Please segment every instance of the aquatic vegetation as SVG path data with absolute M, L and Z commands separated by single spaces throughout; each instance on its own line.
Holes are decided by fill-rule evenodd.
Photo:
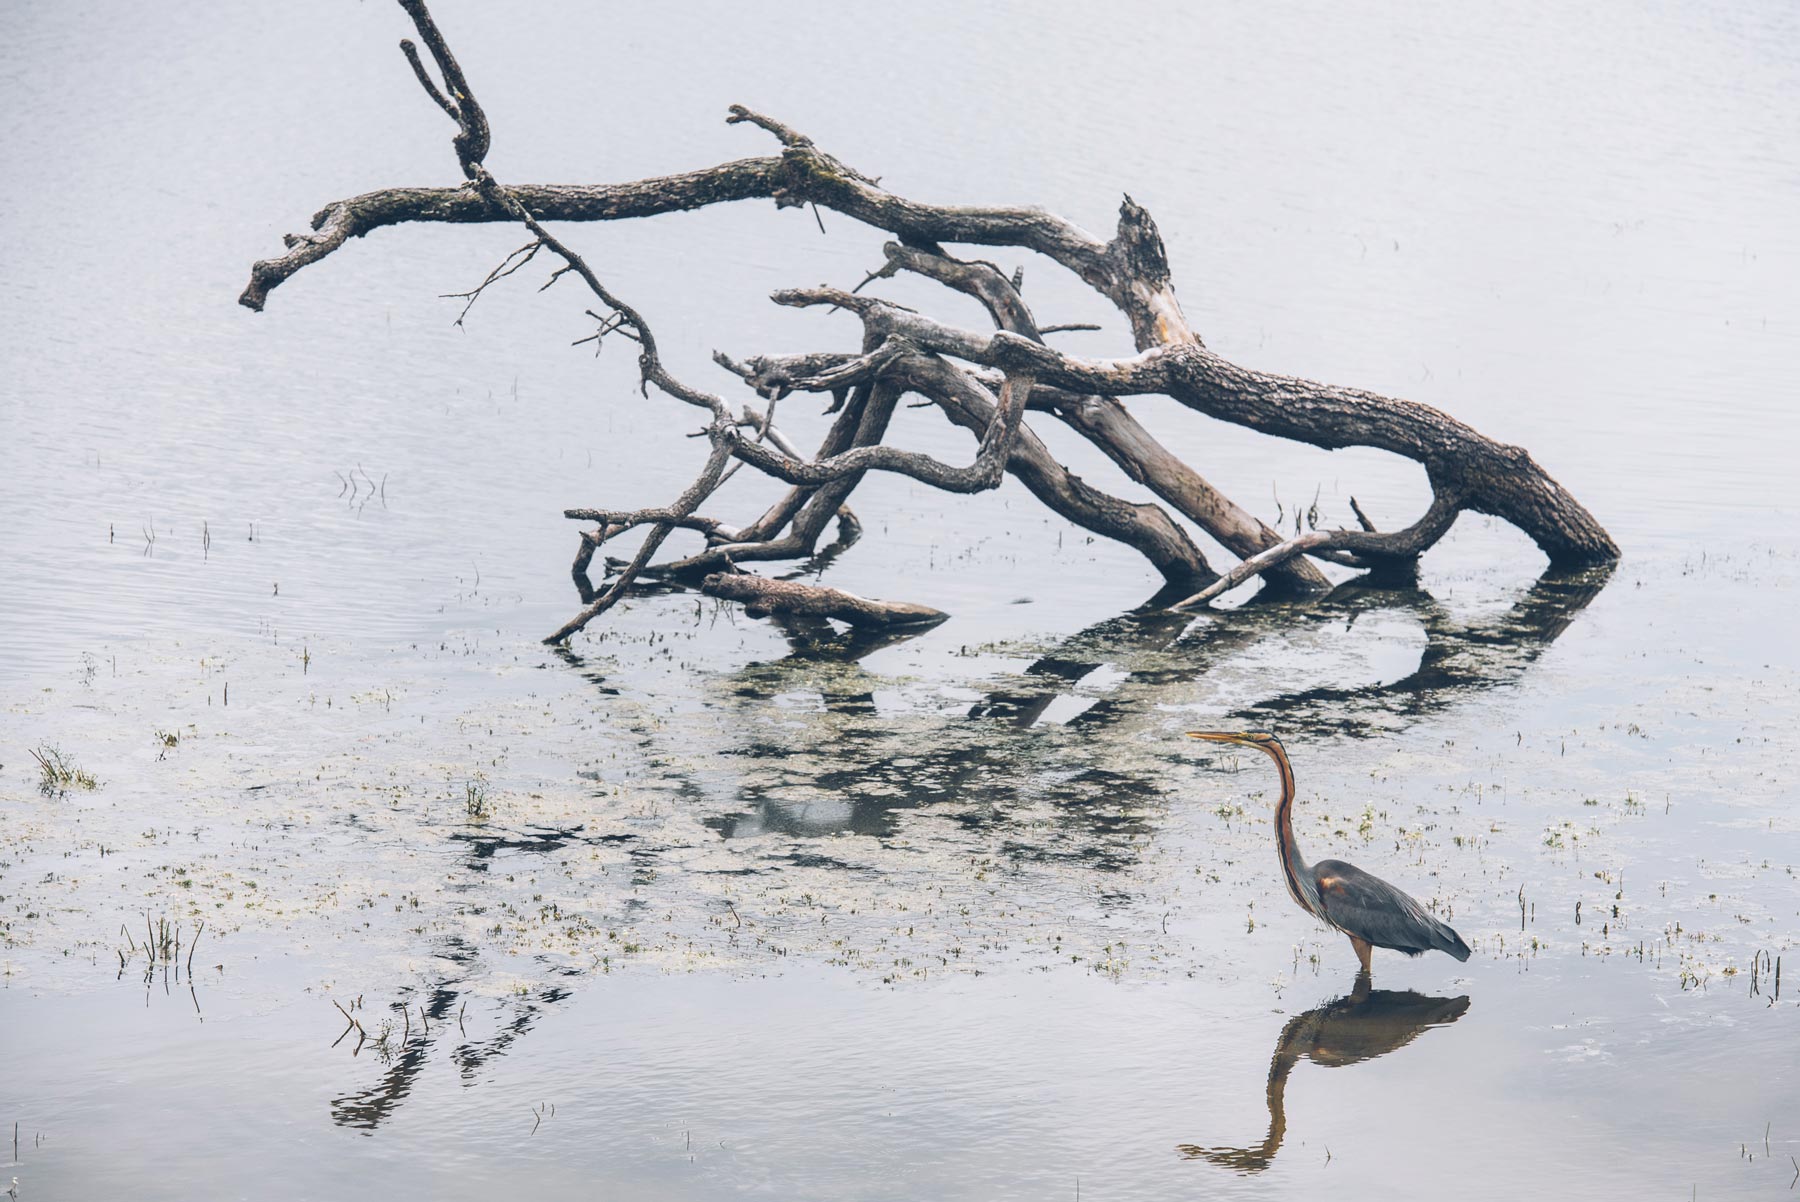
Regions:
M 67 752 L 50 744 L 41 744 L 29 752 L 40 768 L 39 790 L 47 796 L 66 792 L 71 788 L 90 790 L 97 788 L 99 783 L 95 777 L 77 764 Z
M 473 778 L 465 783 L 465 806 L 468 817 L 473 821 L 485 821 L 491 814 L 489 785 L 485 777 L 480 773 L 476 773 Z

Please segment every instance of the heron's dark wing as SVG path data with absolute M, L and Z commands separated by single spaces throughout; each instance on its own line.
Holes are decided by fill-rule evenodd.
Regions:
M 1440 950 L 1466 961 L 1471 951 L 1454 930 L 1431 915 L 1417 900 L 1389 883 L 1347 862 L 1327 859 L 1312 866 L 1326 918 L 1334 927 L 1374 945 L 1417 955 L 1430 950 Z

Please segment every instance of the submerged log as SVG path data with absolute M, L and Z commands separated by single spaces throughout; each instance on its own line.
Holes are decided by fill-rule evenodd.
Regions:
M 922 605 L 865 598 L 839 589 L 787 580 L 778 580 L 745 573 L 715 573 L 704 578 L 701 590 L 708 595 L 742 603 L 753 618 L 775 613 L 839 619 L 858 627 L 874 629 L 935 626 L 946 620 L 949 614 Z

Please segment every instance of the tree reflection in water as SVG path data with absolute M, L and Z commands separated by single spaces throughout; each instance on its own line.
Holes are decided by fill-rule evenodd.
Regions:
M 1304 1057 L 1323 1067 L 1348 1066 L 1382 1056 L 1406 1046 L 1428 1029 L 1454 1023 L 1470 1008 L 1468 996 L 1450 998 L 1430 997 L 1409 991 L 1371 991 L 1369 975 L 1360 973 L 1353 993 L 1290 1019 L 1282 1030 L 1272 1056 L 1266 1094 L 1269 1117 L 1268 1133 L 1261 1144 L 1249 1147 L 1206 1147 L 1190 1144 L 1179 1145 L 1177 1150 L 1187 1159 L 1201 1159 L 1246 1175 L 1268 1169 L 1280 1147 L 1286 1131 L 1284 1097 L 1288 1079 L 1295 1065 Z
M 1311 624 L 1343 622 L 1347 627 L 1375 611 L 1399 611 L 1417 618 L 1426 641 L 1416 668 L 1388 683 L 1313 687 L 1252 702 L 1236 712 L 1250 726 L 1253 719 L 1302 733 L 1354 735 L 1383 732 L 1369 720 L 1385 713 L 1412 720 L 1446 708 L 1471 691 L 1489 690 L 1516 681 L 1602 591 L 1615 569 L 1610 565 L 1573 573 L 1546 572 L 1503 612 L 1460 617 L 1423 588 L 1381 589 L 1353 580 L 1322 598 L 1249 604 L 1237 610 L 1212 613 L 1197 627 L 1190 616 L 1152 607 L 1111 618 L 1075 635 L 1025 671 L 1028 679 L 1040 688 L 995 695 L 973 709 L 972 716 L 1003 718 L 1028 726 L 1037 720 L 1056 697 L 1055 686 L 1080 680 L 1109 661 L 1141 652 L 1168 652 L 1165 662 L 1134 673 L 1107 697 L 1070 720 L 1073 725 L 1100 726 L 1118 721 L 1122 712 L 1180 701 L 1176 687 L 1192 684 L 1234 654 L 1242 653 L 1261 640 Z
M 1000 820 L 1034 768 L 1057 773 L 1055 794 L 1103 835 L 1121 810 L 1165 797 L 1167 765 L 1143 752 L 1141 735 L 1157 734 L 1209 674 L 1307 623 L 1350 626 L 1374 613 L 1409 615 L 1422 629 L 1425 643 L 1416 666 L 1392 681 L 1344 687 L 1323 685 L 1261 697 L 1240 706 L 1220 724 L 1275 727 L 1299 735 L 1367 737 L 1384 734 L 1454 705 L 1469 694 L 1517 681 L 1604 587 L 1613 570 L 1609 567 L 1541 578 L 1502 612 L 1459 616 L 1421 588 L 1377 589 L 1353 582 L 1322 598 L 1248 606 L 1199 618 L 1153 605 L 1106 619 L 1066 639 L 968 705 L 964 724 L 948 718 L 925 739 L 902 733 L 878 711 L 876 689 L 892 685 L 854 662 L 885 643 L 836 632 L 826 623 L 782 623 L 792 654 L 778 662 L 747 665 L 715 693 L 739 733 L 738 745 L 726 751 L 745 767 L 735 786 L 749 809 L 708 819 L 721 834 L 887 834 L 898 812 L 951 799 L 986 798 L 986 813 L 965 812 L 967 821 Z M 816 694 L 823 713 L 792 718 L 808 727 L 808 737 L 759 737 L 757 717 L 774 699 L 798 689 Z M 1058 709 L 1076 711 L 1059 722 L 1083 738 L 1053 763 L 1040 738 L 1012 733 L 1052 722 Z M 1100 695 L 1080 682 L 1109 671 L 1116 677 Z
M 1134 870 L 1173 795 L 1169 730 L 1177 714 L 1223 668 L 1262 685 L 1256 651 L 1310 623 L 1348 627 L 1375 613 L 1408 614 L 1425 635 L 1417 666 L 1384 683 L 1308 687 L 1246 700 L 1219 723 L 1330 737 L 1381 735 L 1521 677 L 1605 586 L 1610 568 L 1545 576 L 1501 612 L 1459 615 L 1416 586 L 1384 591 L 1353 583 L 1324 597 L 1191 615 L 1151 605 L 1108 619 L 1059 642 L 1024 668 L 982 687 L 978 699 L 892 713 L 877 697 L 897 682 L 863 668 L 860 660 L 901 637 L 847 632 L 815 619 L 774 619 L 790 645 L 785 658 L 691 679 L 702 703 L 690 724 L 624 723 L 621 731 L 655 772 L 631 783 L 658 791 L 723 839 L 776 833 L 801 842 L 832 833 L 891 836 L 905 811 L 930 806 L 963 827 L 1004 836 L 989 843 L 1014 864 L 1064 864 L 1094 875 L 1092 894 L 1105 909 L 1131 904 Z M 390 1044 L 380 1081 L 332 1103 L 336 1122 L 373 1131 L 406 1099 L 435 1050 L 445 1046 L 465 1077 L 511 1048 L 569 989 L 543 984 L 507 999 L 499 1030 L 484 1039 L 467 1039 L 455 1019 L 485 976 L 480 947 L 461 936 L 441 941 L 434 951 L 458 970 L 411 997 L 413 1036 Z M 1249 1172 L 1265 1166 L 1281 1139 L 1280 1092 L 1300 1055 L 1322 1064 L 1353 1063 L 1400 1047 L 1428 1027 L 1456 1020 L 1468 1001 L 1366 991 L 1294 1020 L 1282 1036 L 1270 1080 L 1271 1131 L 1262 1149 L 1190 1151 Z M 599 834 L 574 826 L 501 832 L 464 827 L 449 836 L 463 845 L 461 890 L 479 891 L 497 854 L 550 860 L 568 849 L 620 842 L 642 881 L 653 877 L 662 851 L 654 824 L 635 834 Z M 764 852 L 727 871 L 756 875 L 793 865 L 830 868 L 834 862 L 803 846 Z M 610 701 L 621 688 L 598 664 L 566 651 L 564 660 Z M 816 698 L 816 711 L 780 709 L 775 701 L 800 692 Z M 1285 674 L 1313 671 L 1313 657 L 1281 651 Z M 644 901 L 627 891 L 613 921 L 628 922 Z M 548 971 L 569 977 L 587 971 L 565 965 Z M 1082 685 L 1097 673 L 1107 678 L 1102 690 Z M 1061 726 L 1066 737 L 1045 738 L 1045 725 Z M 601 795 L 606 781 L 586 771 Z

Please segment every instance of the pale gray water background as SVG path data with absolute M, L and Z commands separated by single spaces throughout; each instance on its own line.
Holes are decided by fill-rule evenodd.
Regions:
M 1420 594 L 1346 593 L 1305 609 L 1126 618 L 1156 585 L 1142 561 L 1047 518 L 1017 485 L 965 500 L 878 478 L 857 494 L 868 532 L 826 579 L 954 612 L 940 629 L 854 659 L 683 594 L 633 600 L 563 659 L 536 642 L 574 610 L 566 505 L 661 503 L 698 467 L 691 413 L 633 392 L 630 355 L 566 349 L 588 330 L 578 295 L 522 276 L 453 329 L 453 301 L 523 237 L 498 227 L 386 229 L 305 271 L 255 316 L 234 303 L 249 268 L 328 200 L 387 184 L 456 182 L 447 129 L 393 48 L 407 22 L 387 4 L 138 7 L 14 2 L 0 16 L 7 186 L 0 202 L 0 1130 L 18 1121 L 20 1197 L 1075 1198 L 1212 1197 L 1785 1197 L 1800 1154 L 1800 846 L 1795 463 L 1800 456 L 1800 20 L 1789 6 L 1173 7 L 436 6 L 496 126 L 491 166 L 503 181 L 611 181 L 769 152 L 766 136 L 721 121 L 733 101 L 779 116 L 902 194 L 946 202 L 1038 202 L 1103 232 L 1127 190 L 1158 218 L 1190 318 L 1214 348 L 1247 364 L 1413 396 L 1533 451 L 1626 548 L 1613 575 L 1535 584 L 1542 557 L 1513 531 L 1470 517 L 1427 560 Z M 724 389 L 706 355 L 851 346 L 849 319 L 769 306 L 774 287 L 857 280 L 879 260 L 879 234 L 761 203 L 567 234 L 654 323 L 679 372 Z M 1175 738 L 1199 725 L 1267 725 L 1289 737 L 1308 853 L 1346 856 L 1438 903 L 1476 949 L 1468 964 L 1377 954 L 1377 986 L 1470 1003 L 1430 1030 L 1353 1017 L 1286 1078 L 1284 1143 L 1256 1172 L 1180 1152 L 1262 1144 L 1269 1059 L 1289 1021 L 1350 992 L 1352 956 L 1283 897 L 1269 841 L 1273 773 Z M 1425 504 L 1422 473 L 1383 454 L 1304 449 L 1148 402 L 1140 416 L 1229 493 L 1270 519 L 1312 502 L 1341 523 L 1352 493 L 1386 526 Z M 1104 320 L 1070 349 L 1123 353 L 1122 322 L 1043 261 L 1027 262 L 1027 290 L 1042 321 Z M 148 915 L 206 925 L 193 970 L 150 977 L 126 942 Z M 101 788 L 40 797 L 26 750 L 46 741 L 74 752 Z M 925 411 L 904 415 L 908 444 L 966 458 L 969 439 Z M 1096 455 L 1036 423 L 1080 473 L 1137 497 Z M 768 494 L 746 475 L 710 510 L 740 521 Z M 970 306 L 910 284 L 887 294 L 975 324 Z M 329 1046 L 354 1000 L 375 1044 Z M 806 442 L 824 423 L 800 400 L 782 418 Z M 492 816 L 468 820 L 470 784 L 487 788 Z M 1785 956 L 1779 1003 L 1763 964 Z

